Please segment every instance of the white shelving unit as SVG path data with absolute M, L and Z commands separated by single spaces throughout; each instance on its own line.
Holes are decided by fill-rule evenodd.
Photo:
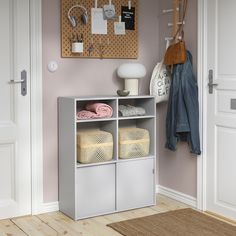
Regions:
M 59 98 L 59 205 L 60 211 L 76 220 L 137 208 L 155 205 L 155 187 L 156 165 L 156 106 L 154 97 L 150 96 L 139 96 L 135 97 L 98 97 L 92 98 L 84 97 L 80 98 L 74 97 L 63 97 Z M 76 135 L 78 131 L 94 127 L 112 133 L 114 143 L 113 158 L 111 161 L 88 164 L 81 164 L 77 162 L 77 144 Z M 119 159 L 118 134 L 119 127 L 130 126 L 130 125 L 149 130 L 150 136 L 150 151 L 149 156 L 129 159 Z M 103 102 L 109 105 L 113 108 L 113 116 L 109 119 L 102 119 L 76 120 L 76 113 L 84 108 L 85 104 L 92 101 Z M 118 104 L 128 104 L 138 106 L 145 108 L 146 112 L 146 116 L 130 117 L 120 117 L 118 111 Z

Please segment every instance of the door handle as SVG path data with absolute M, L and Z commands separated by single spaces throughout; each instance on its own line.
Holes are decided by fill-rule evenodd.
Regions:
M 23 80 L 10 80 L 11 85 L 12 84 L 23 83 L 25 81 Z
M 213 82 L 213 70 L 209 70 L 209 74 L 208 77 L 209 81 L 208 85 L 209 89 L 209 94 L 213 94 L 213 88 L 216 86 L 218 86 L 218 84 Z
M 27 74 L 26 70 L 23 70 L 21 73 L 21 79 L 19 80 L 9 80 L 11 81 L 8 83 L 12 84 L 17 84 L 21 83 L 21 94 L 22 96 L 26 96 L 27 94 Z

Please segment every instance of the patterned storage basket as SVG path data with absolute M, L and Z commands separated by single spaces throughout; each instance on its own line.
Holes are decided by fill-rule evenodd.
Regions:
M 109 161 L 112 159 L 113 155 L 113 137 L 111 133 L 99 130 L 91 130 L 87 131 L 77 132 L 77 161 L 84 164 L 100 162 Z
M 127 128 L 120 128 L 119 131 L 119 158 L 124 159 L 142 157 L 149 155 L 150 142 L 150 138 L 149 131 L 145 129 L 137 128 L 133 127 L 129 127 Z

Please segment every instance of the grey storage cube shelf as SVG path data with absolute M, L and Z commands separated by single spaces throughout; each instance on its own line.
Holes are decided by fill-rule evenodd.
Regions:
M 85 97 L 61 97 L 58 99 L 59 107 L 59 208 L 61 212 L 76 220 L 128 210 L 138 208 L 154 205 L 156 204 L 155 192 L 156 174 L 156 106 L 154 97 L 150 96 L 131 96 L 129 97 L 95 97 L 91 98 Z M 114 148 L 113 153 L 113 157 L 112 161 L 87 164 L 81 164 L 77 162 L 77 132 L 89 128 L 97 128 L 109 132 L 113 135 Z M 119 127 L 125 127 L 127 126 L 134 126 L 148 130 L 150 135 L 150 154 L 146 157 L 119 160 L 119 142 L 118 138 Z M 77 120 L 76 113 L 91 101 L 102 102 L 110 105 L 113 109 L 113 116 L 108 119 L 99 119 Z M 146 111 L 146 116 L 128 117 L 119 117 L 118 108 L 120 104 L 124 105 L 128 104 L 143 107 Z

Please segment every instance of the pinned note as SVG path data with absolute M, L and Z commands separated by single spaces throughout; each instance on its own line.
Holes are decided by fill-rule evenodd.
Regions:
M 125 29 L 125 22 L 122 22 L 121 20 L 121 16 L 119 16 L 119 22 L 115 22 L 114 25 L 114 31 L 115 35 L 124 35 L 126 34 Z
M 92 8 L 91 11 L 91 33 L 94 34 L 107 34 L 107 20 L 104 20 L 103 13 L 103 9 L 101 8 Z

